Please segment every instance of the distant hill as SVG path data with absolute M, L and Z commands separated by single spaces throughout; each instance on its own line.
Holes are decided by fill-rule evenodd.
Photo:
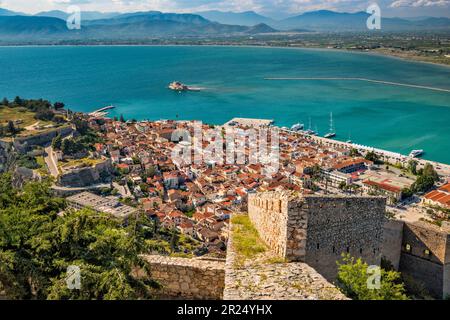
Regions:
M 67 31 L 66 21 L 60 19 L 48 17 L 20 16 L 0 16 L 0 33 L 15 33 L 19 34 L 26 33 L 36 33 L 49 34 L 54 33 L 63 32 Z
M 230 25 L 224 25 L 210 21 L 198 15 L 192 14 L 186 14 L 164 13 L 152 11 L 153 12 L 144 12 L 120 15 L 111 19 L 106 19 L 89 21 L 86 25 L 90 36 L 110 38 L 119 35 L 125 37 L 138 38 L 175 36 L 181 37 L 182 36 L 186 37 L 212 35 L 218 35 L 236 33 L 242 33 L 248 31 L 249 27 Z
M 198 13 L 195 13 L 211 21 L 216 22 L 223 24 L 239 25 L 246 26 L 254 26 L 260 24 L 266 24 L 270 26 L 276 22 L 273 19 L 263 16 L 252 11 L 240 12 L 237 13 L 233 12 L 228 12 L 216 11 L 211 11 L 196 12 Z
M 309 12 L 280 21 L 272 21 L 271 25 L 261 22 L 253 25 L 227 24 L 212 21 L 198 14 L 187 14 L 163 13 L 158 11 L 138 12 L 122 14 L 91 12 L 83 12 L 81 30 L 68 30 L 66 24 L 67 13 L 60 11 L 42 12 L 34 16 L 18 15 L 10 10 L 0 9 L 0 41 L 29 43 L 51 41 L 62 41 L 107 40 L 111 42 L 125 40 L 145 40 L 157 38 L 183 38 L 204 37 L 243 36 L 278 32 L 282 30 L 301 32 L 309 31 L 330 32 L 367 32 L 366 21 L 369 16 L 366 12 L 348 13 L 341 13 L 324 10 Z M 426 18 L 420 19 L 382 18 L 382 31 L 409 31 L 450 30 L 450 18 Z M 242 14 L 254 17 L 254 13 L 248 12 Z M 90 19 L 85 17 L 101 17 L 101 19 Z
M 285 19 L 286 20 L 279 21 L 276 26 L 285 29 L 309 29 L 321 31 L 333 31 L 345 30 L 366 29 L 366 20 L 369 15 L 365 12 L 351 13 L 342 13 L 325 10 L 318 10 L 320 11 L 307 12 L 303 14 Z
M 15 12 L 10 10 L 0 8 L 0 16 L 7 16 L 22 15 L 26 15 L 24 14 L 19 12 Z
M 253 34 L 273 33 L 278 32 L 279 31 L 271 27 L 266 24 L 262 23 L 259 24 L 248 28 L 250 29 L 246 30 L 246 33 Z
M 365 12 L 347 13 L 336 12 L 327 10 L 319 10 L 306 13 L 279 21 L 274 26 L 282 30 L 296 29 L 306 29 L 318 31 L 324 31 L 328 32 L 333 31 L 337 32 L 344 31 L 367 31 L 366 22 L 370 15 Z M 382 18 L 381 25 L 383 31 L 432 30 L 436 28 L 450 28 L 450 19 L 446 18 L 405 19 L 399 18 Z
M 114 12 L 109 13 L 105 13 L 94 11 L 83 11 L 81 12 L 82 20 L 90 20 L 105 19 L 112 18 L 116 16 L 120 15 L 120 13 Z M 35 15 L 35 16 L 46 17 L 52 17 L 61 19 L 66 20 L 69 15 L 69 14 L 63 11 L 57 10 L 53 10 L 51 11 L 40 12 L 36 14 Z
M 244 35 L 273 32 L 277 31 L 265 24 L 260 24 L 252 27 L 233 25 L 228 25 L 212 22 L 198 15 L 154 12 L 142 12 L 138 13 L 120 15 L 107 19 L 89 20 L 82 23 L 81 30 L 67 30 L 65 18 L 41 16 L 0 16 L 0 39 L 7 41 L 24 41 L 28 42 L 48 40 L 107 40 L 111 41 L 118 40 L 142 40 L 152 38 L 177 37 L 184 38 L 205 36 Z M 60 12 L 42 13 L 51 14 L 61 17 Z
M 110 19 L 91 20 L 88 25 L 111 25 L 130 24 L 137 23 L 135 24 L 144 23 L 150 21 L 169 21 L 188 24 L 203 25 L 207 25 L 212 23 L 210 21 L 198 15 L 192 14 L 187 14 L 165 13 L 155 11 L 149 12 L 141 12 L 129 14 L 124 14 L 116 16 Z

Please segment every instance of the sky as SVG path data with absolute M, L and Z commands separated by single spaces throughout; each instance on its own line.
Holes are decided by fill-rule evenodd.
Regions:
M 254 11 L 273 18 L 279 19 L 309 11 L 324 9 L 342 12 L 349 12 L 364 11 L 372 3 L 376 3 L 381 7 L 381 16 L 392 17 L 420 17 L 425 16 L 450 17 L 450 0 L 0 0 L 0 7 L 15 11 L 30 13 L 52 10 L 65 10 L 71 5 L 77 5 L 83 10 L 109 12 L 113 11 L 122 12 L 144 11 L 155 10 L 166 12 L 196 12 L 210 10 L 232 11 L 236 12 L 249 11 Z

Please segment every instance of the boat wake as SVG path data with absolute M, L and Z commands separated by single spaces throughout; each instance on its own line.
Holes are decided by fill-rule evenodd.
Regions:
M 450 93 L 450 89 L 439 88 L 435 87 L 426 86 L 410 84 L 394 82 L 378 80 L 364 78 L 350 77 L 268 77 L 263 80 L 334 80 L 341 81 L 339 80 L 360 81 L 375 83 L 395 86 L 399 86 L 415 88 L 430 90 L 435 91 L 446 92 Z

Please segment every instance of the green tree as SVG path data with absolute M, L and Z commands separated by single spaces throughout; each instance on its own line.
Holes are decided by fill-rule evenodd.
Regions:
M 178 247 L 180 237 L 178 233 L 174 228 L 171 233 L 170 247 L 172 252 L 175 252 Z
M 14 100 L 14 104 L 17 106 L 23 106 L 24 104 L 24 100 L 22 99 L 18 96 L 16 96 Z
M 415 182 L 412 186 L 412 190 L 415 192 L 425 192 L 432 188 L 434 186 L 435 182 L 439 181 L 439 177 L 438 173 L 434 170 L 434 168 L 431 164 L 427 163 L 424 167 L 424 168 L 418 171 L 418 175 L 419 175 Z
M 143 215 L 137 215 L 128 219 L 126 225 L 108 215 L 86 210 L 76 212 L 68 210 L 62 216 L 57 213 L 65 207 L 64 199 L 55 198 L 51 193 L 49 181 L 28 183 L 22 191 L 12 188 L 10 175 L 1 175 L 0 180 L 0 280 L 1 288 L 10 299 L 128 299 L 151 298 L 151 287 L 157 287 L 156 283 L 148 279 L 147 267 L 139 254 L 147 251 L 144 235 L 145 228 L 153 228 L 151 221 Z M 69 290 L 66 283 L 67 267 L 72 265 L 80 267 L 81 274 L 81 289 Z M 139 278 L 133 276 L 133 270 L 138 267 L 144 272 L 145 277 Z
M 376 164 L 382 163 L 382 162 L 377 154 L 373 151 L 369 151 L 365 156 L 365 159 L 373 162 Z
M 62 141 L 63 141 L 61 136 L 59 133 L 52 141 L 52 145 L 53 149 L 57 150 L 61 150 L 62 145 Z
M 52 110 L 43 108 L 39 108 L 41 109 L 37 110 L 35 115 L 34 118 L 38 120 L 49 121 L 51 121 L 54 117 L 55 114 L 54 113 Z
M 350 151 L 349 155 L 352 157 L 360 156 L 360 154 L 358 150 L 354 148 L 353 147 Z
M 405 199 L 410 197 L 415 193 L 409 188 L 403 188 L 402 191 L 402 198 Z
M 439 181 L 439 177 L 438 173 L 437 173 L 432 165 L 428 163 L 426 163 L 423 169 L 422 174 L 423 176 L 430 177 L 435 181 L 433 182 L 437 182 Z
M 343 254 L 342 258 L 342 262 L 337 262 L 338 268 L 337 285 L 344 294 L 350 298 L 356 300 L 408 300 L 404 286 L 400 279 L 400 273 L 391 270 L 387 271 L 383 269 L 380 269 L 381 273 L 380 285 L 379 289 L 369 287 L 368 282 L 370 283 L 369 277 L 372 275 L 368 273 L 368 265 L 364 262 L 360 258 L 356 259 L 348 254 Z
M 14 122 L 10 120 L 9 122 L 8 120 L 7 130 L 11 135 L 15 135 L 18 131 L 14 124 Z
M 88 122 L 81 117 L 79 116 L 74 116 L 72 120 L 72 121 L 75 126 L 77 131 L 82 135 L 83 135 L 87 134 L 89 130 L 89 126 Z
M 412 174 L 416 175 L 417 173 L 417 167 L 418 163 L 417 160 L 412 159 L 408 161 L 408 169 Z
M 65 104 L 61 102 L 55 102 L 53 106 L 55 110 L 63 109 L 65 106 Z

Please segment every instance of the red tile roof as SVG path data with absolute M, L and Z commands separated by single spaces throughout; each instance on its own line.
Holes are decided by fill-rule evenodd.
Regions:
M 401 191 L 401 188 L 384 183 L 379 183 L 374 181 L 368 180 L 363 181 L 363 183 L 367 185 L 372 186 L 378 187 L 384 190 L 397 193 Z

